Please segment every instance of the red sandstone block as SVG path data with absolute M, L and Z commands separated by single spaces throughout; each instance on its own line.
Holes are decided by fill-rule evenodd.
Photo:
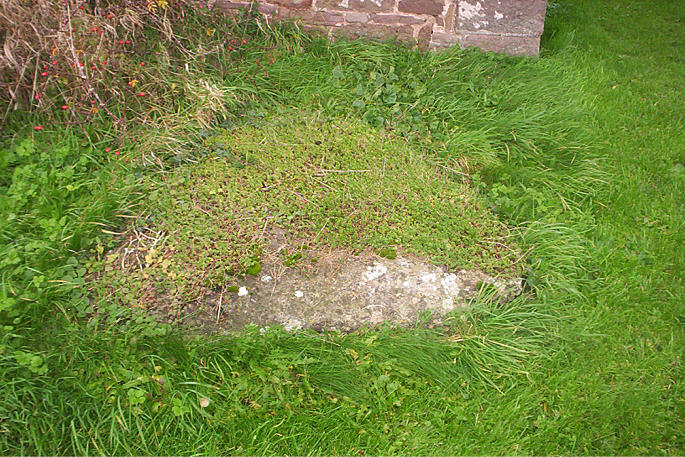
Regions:
M 395 0 L 317 0 L 317 9 L 334 9 L 361 12 L 392 12 L 395 5 Z
M 251 3 L 240 2 L 225 0 L 217 0 L 215 7 L 220 9 L 223 13 L 234 13 L 238 9 L 242 8 L 249 9 Z
M 419 29 L 417 36 L 417 41 L 420 49 L 424 50 L 428 50 L 433 32 L 433 21 L 431 20 Z
M 415 43 L 413 27 L 406 25 L 394 26 L 390 26 L 367 24 L 348 24 L 341 27 L 337 27 L 333 29 L 334 36 L 344 36 L 350 38 L 355 38 L 363 36 L 378 39 L 395 39 L 407 43 Z
M 278 7 L 274 5 L 272 5 L 265 3 L 260 3 L 258 7 L 258 12 L 262 14 L 273 16 L 279 15 L 278 14 Z
M 345 14 L 345 18 L 348 23 L 365 23 L 369 22 L 371 16 L 367 13 L 361 12 L 348 12 Z
M 483 32 L 490 34 L 499 34 L 533 36 L 539 36 L 543 33 L 546 8 L 546 0 L 458 0 L 457 20 L 454 27 L 454 31 Z
M 372 18 L 373 23 L 386 24 L 403 24 L 408 25 L 419 24 L 423 24 L 427 21 L 423 18 L 410 15 L 386 14 L 375 14 Z
M 292 9 L 306 9 L 312 7 L 312 0 L 271 0 L 275 3 L 284 7 Z
M 458 45 L 458 37 L 452 33 L 439 32 L 433 31 L 430 44 L 431 49 L 439 49 L 446 48 Z
M 442 1 L 432 0 L 400 0 L 398 6 L 400 12 L 419 14 L 432 15 L 436 16 L 442 14 L 444 4 Z
M 311 24 L 320 25 L 334 25 L 344 23 L 344 17 L 343 13 L 336 12 L 318 11 L 299 10 L 295 10 L 290 13 L 290 16 L 294 19 L 304 21 Z
M 477 47 L 487 51 L 512 55 L 534 56 L 539 53 L 539 37 L 523 36 L 489 35 L 487 34 L 459 34 L 457 39 L 461 48 Z

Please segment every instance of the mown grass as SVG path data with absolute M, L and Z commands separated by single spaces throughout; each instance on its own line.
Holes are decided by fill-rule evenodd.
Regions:
M 150 325 L 122 314 L 95 332 L 75 320 L 72 310 L 86 289 L 80 282 L 60 277 L 62 265 L 73 265 L 76 280 L 83 260 L 65 262 L 65 257 L 92 245 L 95 257 L 113 242 L 99 237 L 100 223 L 112 228 L 115 214 L 134 215 L 143 171 L 101 158 L 75 134 L 56 133 L 33 140 L 33 152 L 6 164 L 13 177 L 3 182 L 2 250 L 17 253 L 3 264 L 3 303 L 35 301 L 30 316 L 8 316 L 3 338 L 0 438 L 7 453 L 63 454 L 122 453 L 390 454 L 508 453 L 673 454 L 683 453 L 683 281 L 683 108 L 683 14 L 673 2 L 586 2 L 554 4 L 547 21 L 542 60 L 510 59 L 456 51 L 426 56 L 384 45 L 339 42 L 332 45 L 287 31 L 276 31 L 264 40 L 278 42 L 278 57 L 261 77 L 247 57 L 244 70 L 260 77 L 232 79 L 232 87 L 253 92 L 252 112 L 315 106 L 330 115 L 354 114 L 427 152 L 460 165 L 500 217 L 520 227 L 521 245 L 530 250 L 528 282 L 535 293 L 503 307 L 485 300 L 441 330 L 374 330 L 351 336 L 249 332 L 239 337 L 189 340 L 176 333 L 149 335 Z M 65 138 L 73 138 L 66 154 L 72 164 L 95 156 L 89 171 L 50 179 L 51 168 L 37 153 L 56 160 Z M 31 170 L 39 183 L 29 201 L 12 191 L 17 170 Z M 28 218 L 57 207 L 62 211 L 53 225 Z M 72 246 L 63 243 L 71 233 L 91 241 Z M 190 155 L 168 158 L 168 162 L 196 160 Z M 101 187 L 93 187 L 93 176 L 102 176 Z M 206 408 L 200 407 L 201 397 L 211 400 Z

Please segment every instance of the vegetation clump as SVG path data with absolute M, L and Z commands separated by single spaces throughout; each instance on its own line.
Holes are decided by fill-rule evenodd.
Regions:
M 288 113 L 265 119 L 261 126 L 245 126 L 213 132 L 198 146 L 203 156 L 200 162 L 169 174 L 152 192 L 154 205 L 147 222 L 136 220 L 137 225 L 149 224 L 145 232 L 135 231 L 118 251 L 108 257 L 106 280 L 115 294 L 128 306 L 137 306 L 142 303 L 163 301 L 181 304 L 198 299 L 214 289 L 221 290 L 235 275 L 260 273 L 260 254 L 282 259 L 284 266 L 294 266 L 304 250 L 311 252 L 338 249 L 360 251 L 369 247 L 379 249 L 382 256 L 395 257 L 397 251 L 386 246 L 394 245 L 443 265 L 448 269 L 478 269 L 491 274 L 517 275 L 522 272 L 521 253 L 504 225 L 497 220 L 468 185 L 439 166 L 444 160 L 422 154 L 391 135 L 380 134 L 359 120 Z M 154 233 L 157 241 L 146 243 L 139 233 Z M 283 232 L 281 245 L 272 248 L 275 232 Z

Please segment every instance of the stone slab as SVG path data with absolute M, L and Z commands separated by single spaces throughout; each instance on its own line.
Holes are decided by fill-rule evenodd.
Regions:
M 329 330 L 347 332 L 360 328 L 386 324 L 401 326 L 413 325 L 420 321 L 439 322 L 446 314 L 466 307 L 478 294 L 483 284 L 489 285 L 502 300 L 509 300 L 522 292 L 522 279 L 497 279 L 479 271 L 460 270 L 451 271 L 411 255 L 401 255 L 391 260 L 366 251 L 356 256 L 341 251 L 319 259 L 315 270 L 305 270 L 266 263 L 257 277 L 249 276 L 238 282 L 238 290 L 211 293 L 195 314 L 186 320 L 194 324 L 227 329 L 239 329 L 251 323 L 262 327 L 280 325 L 289 331 L 306 328 L 322 331 Z

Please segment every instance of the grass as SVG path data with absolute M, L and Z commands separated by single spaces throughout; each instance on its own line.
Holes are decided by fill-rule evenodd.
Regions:
M 385 45 L 338 42 L 332 45 L 283 29 L 262 39 L 279 43 L 266 77 L 231 79 L 234 91 L 253 91 L 251 112 L 269 113 L 313 107 L 332 119 L 352 114 L 415 150 L 460 167 L 497 216 L 518 227 L 522 249 L 529 249 L 527 281 L 535 294 L 503 307 L 484 298 L 469 313 L 438 330 L 371 330 L 348 336 L 247 331 L 242 336 L 189 339 L 113 306 L 96 333 L 73 312 L 88 314 L 82 268 L 93 267 L 116 240 L 100 231 L 122 226 L 114 215 L 137 216 L 148 172 L 137 164 L 135 147 L 122 154 L 132 162 L 111 161 L 73 132 L 51 132 L 3 149 L 2 200 L 2 301 L 5 315 L 29 307 L 23 313 L 6 316 L 2 344 L 0 441 L 7 453 L 58 454 L 122 453 L 151 454 L 229 453 L 260 454 L 494 454 L 678 454 L 683 452 L 683 276 L 683 106 L 683 13 L 673 2 L 567 2 L 551 5 L 540 60 L 512 59 L 455 51 L 426 56 Z M 197 160 L 197 156 L 163 157 L 169 165 Z M 240 70 L 253 76 L 256 59 L 247 56 Z M 26 174 L 33 183 L 31 199 L 23 198 Z M 74 167 L 49 166 L 61 157 Z M 78 254 L 92 248 L 91 261 Z

